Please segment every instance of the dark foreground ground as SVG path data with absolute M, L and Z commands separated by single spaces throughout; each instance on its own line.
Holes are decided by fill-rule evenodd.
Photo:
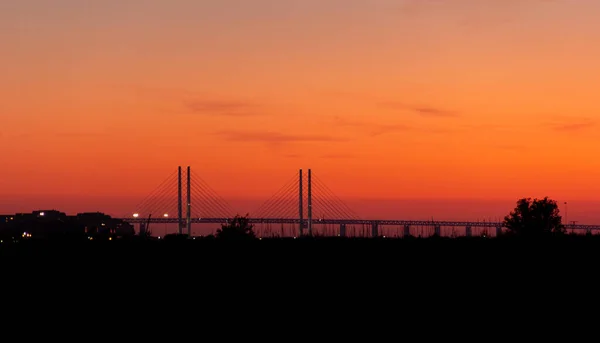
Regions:
M 452 272 L 457 275 L 462 272 L 479 274 L 487 272 L 526 271 L 528 275 L 551 270 L 555 272 L 583 270 L 600 266 L 600 236 L 568 236 L 563 238 L 533 239 L 502 238 L 496 239 L 474 238 L 445 239 L 441 238 L 413 239 L 342 239 L 338 238 L 302 239 L 266 239 L 246 242 L 210 240 L 94 241 L 65 242 L 53 241 L 24 241 L 16 244 L 0 244 L 0 262 L 6 268 L 24 266 L 30 269 L 56 269 L 73 270 L 84 275 L 86 271 L 112 271 L 123 275 L 173 273 L 183 276 L 195 276 L 240 273 L 269 276 L 293 274 L 312 277 L 321 272 L 325 278 L 335 275 L 366 275 L 371 273 L 375 276 L 442 273 Z
M 598 294 L 597 280 L 600 269 L 600 239 L 596 237 L 565 237 L 541 240 L 465 238 L 461 239 L 332 239 L 265 240 L 248 242 L 229 242 L 210 240 L 70 242 L 31 241 L 0 245 L 0 265 L 3 305 L 17 303 L 20 310 L 31 313 L 43 308 L 57 316 L 67 309 L 75 316 L 85 313 L 110 313 L 110 320 L 124 325 L 133 320 L 142 320 L 145 333 L 156 323 L 167 321 L 179 323 L 182 318 L 194 318 L 194 329 L 206 330 L 205 319 L 252 321 L 255 328 L 289 325 L 291 333 L 306 325 L 342 329 L 348 335 L 368 323 L 398 330 L 411 328 L 416 321 L 426 328 L 422 335 L 444 323 L 467 330 L 483 329 L 488 336 L 511 322 L 511 327 L 523 322 L 526 327 L 546 313 L 553 321 L 586 318 L 584 314 L 596 308 L 591 302 Z M 369 330 L 363 341 L 369 341 L 375 331 Z M 220 333 L 233 331 L 231 327 Z M 448 331 L 439 331 L 443 337 Z

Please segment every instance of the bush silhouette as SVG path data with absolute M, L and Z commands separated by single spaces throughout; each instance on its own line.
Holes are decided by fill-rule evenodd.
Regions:
M 240 240 L 251 240 L 256 238 L 256 237 L 253 231 L 253 225 L 250 224 L 247 216 L 243 217 L 238 215 L 234 217 L 231 221 L 226 224 L 222 224 L 221 228 L 217 230 L 216 237 L 217 239 Z

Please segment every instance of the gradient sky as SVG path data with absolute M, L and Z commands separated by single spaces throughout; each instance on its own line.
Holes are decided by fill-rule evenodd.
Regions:
M 0 212 L 57 207 L 65 211 L 100 210 L 118 214 L 152 190 L 179 165 L 190 165 L 226 199 L 251 198 L 266 199 L 301 168 L 311 168 L 339 197 L 355 202 L 359 199 L 386 199 L 438 199 L 450 204 L 454 199 L 484 199 L 512 206 L 518 197 L 549 197 L 575 203 L 579 211 L 600 198 L 600 139 L 598 134 L 600 74 L 600 2 L 595 0 L 360 0 L 9 0 L 0 2 L 0 158 Z M 456 217 L 456 207 L 440 205 L 433 210 L 426 205 L 410 211 L 411 216 Z M 383 214 L 377 202 L 355 210 L 364 216 L 401 216 L 405 213 L 395 208 Z M 497 208 L 475 202 L 479 214 L 499 215 Z

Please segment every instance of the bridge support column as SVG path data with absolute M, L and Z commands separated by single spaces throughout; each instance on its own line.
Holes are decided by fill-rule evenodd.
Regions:
M 311 174 L 311 169 L 308 169 L 308 204 L 307 202 L 308 210 L 308 235 L 312 237 L 312 195 Z
M 372 237 L 375 238 L 379 236 L 378 223 L 376 222 L 372 222 Z
M 347 233 L 346 232 L 346 224 L 340 224 L 340 232 L 339 236 L 342 237 L 346 237 Z
M 496 237 L 498 237 L 502 235 L 502 227 L 498 226 L 500 227 L 496 227 Z
M 470 226 L 466 226 L 465 229 L 465 236 L 468 237 L 472 237 L 472 227 Z
M 409 237 L 411 236 L 410 231 L 410 225 L 404 225 L 403 232 L 403 237 Z
M 182 215 L 183 217 L 182 210 L 182 169 L 180 165 L 178 168 L 178 234 L 180 235 L 182 234 L 183 220 Z
M 439 225 L 435 225 L 437 226 L 434 226 L 434 236 L 440 237 L 441 235 L 441 227 Z
M 189 165 L 187 168 L 187 212 L 186 219 L 187 233 L 188 237 L 191 237 L 191 224 L 192 226 L 191 217 L 191 169 Z
M 302 236 L 303 232 L 304 225 L 303 214 L 303 171 L 301 168 L 299 171 L 299 221 L 298 232 L 298 236 Z

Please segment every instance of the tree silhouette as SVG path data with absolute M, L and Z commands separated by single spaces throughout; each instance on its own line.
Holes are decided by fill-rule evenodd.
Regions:
M 221 229 L 217 230 L 216 238 L 221 239 L 241 240 L 248 239 L 255 239 L 256 237 L 253 231 L 253 225 L 249 224 L 248 214 L 244 217 L 237 215 L 231 221 L 226 224 L 222 224 Z
M 144 238 L 148 238 L 152 237 L 152 231 L 149 227 L 145 227 L 143 231 L 140 231 L 139 236 Z
M 561 234 L 565 232 L 562 222 L 562 218 L 559 214 L 557 202 L 546 197 L 542 199 L 523 198 L 517 201 L 516 208 L 509 215 L 504 218 L 504 226 L 508 229 L 510 233 L 522 236 L 541 236 L 553 234 Z

